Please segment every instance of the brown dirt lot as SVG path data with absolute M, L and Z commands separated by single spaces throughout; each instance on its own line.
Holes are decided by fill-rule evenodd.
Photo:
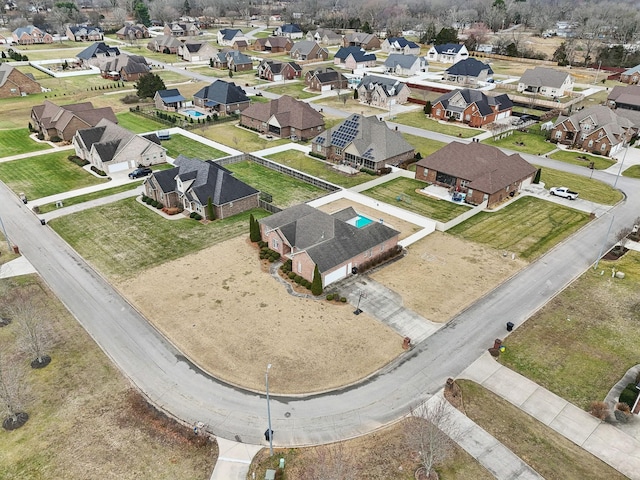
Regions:
M 408 255 L 402 260 L 380 270 L 372 275 L 373 279 L 402 294 L 405 306 L 434 322 L 445 322 L 528 264 L 519 258 L 512 260 L 510 256 L 504 257 L 501 252 L 481 245 L 465 241 L 442 232 L 435 232 L 408 247 Z
M 278 394 L 307 393 L 334 388 L 357 381 L 375 372 L 402 352 L 402 338 L 386 326 L 365 315 L 353 316 L 351 306 L 318 300 L 298 298 L 287 294 L 283 286 L 262 270 L 257 250 L 242 236 L 144 272 L 136 278 L 123 283 L 118 286 L 156 327 L 172 340 L 177 347 L 203 368 L 225 381 L 259 391 L 263 391 L 265 366 L 271 362 L 270 387 Z

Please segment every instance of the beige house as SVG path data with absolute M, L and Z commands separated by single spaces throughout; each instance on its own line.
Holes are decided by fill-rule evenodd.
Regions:
M 410 90 L 405 83 L 398 80 L 386 77 L 380 77 L 372 75 L 365 75 L 360 83 L 357 87 L 359 103 L 362 103 L 387 109 L 391 109 L 395 105 L 401 105 L 407 102 L 410 94 Z
M 526 70 L 519 80 L 517 91 L 521 93 L 526 93 L 535 94 L 547 97 L 560 97 L 564 96 L 572 91 L 574 83 L 573 77 L 566 72 L 551 68 L 535 66 L 535 68 Z
M 182 58 L 182 60 L 189 62 L 195 62 L 208 61 L 217 56 L 218 50 L 209 43 L 205 42 L 197 42 L 187 41 L 178 46 L 178 56 Z
M 34 130 L 40 132 L 46 140 L 58 138 L 64 141 L 70 142 L 73 138 L 78 129 L 84 129 L 96 126 L 101 120 L 106 119 L 117 124 L 117 119 L 111 107 L 94 108 L 91 102 L 86 102 L 61 106 L 55 104 L 48 100 L 45 100 L 44 104 L 34 106 L 31 111 L 31 123 Z

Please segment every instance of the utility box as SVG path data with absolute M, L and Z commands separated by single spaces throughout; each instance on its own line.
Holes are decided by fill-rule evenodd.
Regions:
M 265 480 L 275 480 L 276 470 L 271 469 L 267 469 L 265 475 Z
M 279 467 L 280 469 L 284 469 L 285 467 L 285 460 L 284 458 L 280 458 L 279 463 Z

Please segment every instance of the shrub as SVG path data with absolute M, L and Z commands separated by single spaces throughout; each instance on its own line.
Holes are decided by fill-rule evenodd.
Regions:
M 331 301 L 333 300 L 334 296 L 333 294 L 329 294 L 326 296 L 326 300 Z
M 105 172 L 99 169 L 92 165 L 91 170 L 100 176 L 107 176 Z
M 56 135 L 55 135 L 50 138 L 51 143 L 52 142 L 57 143 L 62 141 L 62 139 Z
M 293 280 L 294 278 L 295 280 L 296 274 L 295 272 L 294 272 L 289 272 L 288 274 L 288 278 Z
M 638 391 L 635 383 L 629 383 L 621 393 L 619 398 L 619 402 L 627 404 L 631 408 L 632 408 L 638 396 Z
M 274 251 L 273 254 L 275 260 L 281 259 L 280 258 L 281 255 L 277 252 Z
M 346 297 L 341 297 L 340 300 L 342 303 L 346 303 L 347 300 Z
M 603 421 L 609 416 L 609 410 L 607 404 L 604 402 L 599 401 L 595 401 L 591 403 L 590 410 L 590 414 L 595 417 Z
M 631 417 L 631 414 L 620 410 L 614 410 L 614 415 L 617 421 L 621 423 L 628 423 Z
M 300 284 L 300 282 L 304 279 L 299 275 L 295 275 L 294 280 L 296 283 Z
M 626 403 L 617 402 L 615 409 L 626 413 L 630 413 L 631 409 Z
M 139 99 L 136 94 L 129 94 L 124 97 L 120 100 L 125 104 L 134 104 L 138 103 Z
M 195 218 L 196 212 L 191 212 L 190 214 L 190 218 L 193 218 L 191 219 Z
M 195 220 L 198 221 L 202 220 L 203 217 L 200 214 L 196 213 L 194 217 Z
M 257 242 L 259 247 L 264 247 L 268 246 L 267 242 L 266 242 L 262 240 L 261 240 Z
M 153 199 L 152 200 L 150 204 L 151 206 L 156 207 L 157 207 L 158 203 L 157 200 Z
M 147 202 L 145 201 L 150 197 L 148 197 L 144 194 L 142 194 L 141 199 L 143 202 Z
M 157 202 L 156 206 L 154 206 L 158 209 L 162 209 L 164 206 L 161 202 Z

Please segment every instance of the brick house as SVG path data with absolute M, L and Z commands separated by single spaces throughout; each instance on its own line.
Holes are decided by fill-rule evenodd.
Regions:
M 379 222 L 373 221 L 360 228 L 356 226 L 358 219 L 363 218 L 352 207 L 330 214 L 326 213 L 304 204 L 300 204 L 259 220 L 261 237 L 271 249 L 278 252 L 281 256 L 292 260 L 292 271 L 312 282 L 316 264 L 321 275 L 323 287 L 343 279 L 357 270 L 358 266 L 364 263 L 386 255 L 397 246 L 399 232 Z
M 616 114 L 621 117 L 629 119 L 633 124 L 636 129 L 640 129 L 640 85 L 630 85 L 626 86 L 614 86 L 607 99 L 607 104 L 610 108 L 614 109 Z
M 597 154 L 609 156 L 618 153 L 638 131 L 632 121 L 617 114 L 614 110 L 602 105 L 598 105 L 583 109 L 568 117 L 560 115 L 551 129 L 550 142 L 558 143 Z
M 145 57 L 137 55 L 119 55 L 114 58 L 106 59 L 100 62 L 99 67 L 104 78 L 111 78 L 116 80 L 120 79 L 124 81 L 137 81 L 140 77 L 149 73 L 151 69 L 146 60 Z
M 120 50 L 116 47 L 110 46 L 103 42 L 95 42 L 95 43 L 86 48 L 76 55 L 76 58 L 80 59 L 84 64 L 89 65 L 98 66 L 102 63 L 118 56 L 120 56 Z
M 194 94 L 194 105 L 210 112 L 222 115 L 227 115 L 240 112 L 250 106 L 250 100 L 243 89 L 234 83 L 225 81 L 218 79 L 209 85 L 204 87 Z
M 272 36 L 265 38 L 257 38 L 253 44 L 253 49 L 259 51 L 264 51 L 274 53 L 285 53 L 290 51 L 293 45 L 293 41 L 287 37 Z
M 174 162 L 174 168 L 166 170 L 154 171 L 143 183 L 145 194 L 168 207 L 180 208 L 189 212 L 196 212 L 205 218 L 209 197 L 213 205 L 216 219 L 223 219 L 257 207 L 259 203 L 259 191 L 234 177 L 230 171 L 210 160 L 204 161 L 197 159 L 193 159 L 180 155 Z
M 396 166 L 415 157 L 415 148 L 405 140 L 400 132 L 387 127 L 386 123 L 379 120 L 374 116 L 367 117 L 357 114 L 353 114 L 341 123 L 315 137 L 311 143 L 311 151 L 335 163 L 346 163 L 355 168 L 366 168 L 375 171 L 388 165 Z
M 454 141 L 416 163 L 416 179 L 448 188 L 454 191 L 466 194 L 465 202 L 474 205 L 479 205 L 486 201 L 489 208 L 516 194 L 524 187 L 531 184 L 536 173 L 537 169 L 518 154 L 506 154 L 496 147 L 474 142 L 466 144 Z
M 384 62 L 385 73 L 396 75 L 400 75 L 409 76 L 414 75 L 419 72 L 427 72 L 429 67 L 426 57 L 420 57 L 409 54 L 403 54 L 391 53 Z
M 260 132 L 282 138 L 294 138 L 306 141 L 314 137 L 324 130 L 324 120 L 322 115 L 306 103 L 295 99 L 287 95 L 278 98 L 265 103 L 254 103 L 241 112 L 240 125 Z
M 340 45 L 342 42 L 342 35 L 328 29 L 320 28 L 316 30 L 311 30 L 307 32 L 306 36 L 307 40 L 312 40 L 317 42 L 323 45 Z
M 344 89 L 348 88 L 348 80 L 343 74 L 331 68 L 324 68 L 320 67 L 313 70 L 310 70 L 306 72 L 304 81 L 308 88 L 315 91 L 328 91 L 334 89 Z
M 167 24 L 164 26 L 163 33 L 165 35 L 176 37 L 193 36 L 201 35 L 201 31 L 197 24 L 193 22 L 172 22 L 171 24 Z
M 142 24 L 127 24 L 120 29 L 116 33 L 116 37 L 120 40 L 133 40 L 138 39 L 149 38 L 150 36 L 149 32 L 146 26 Z
M 357 32 L 353 33 L 349 33 L 344 36 L 342 40 L 342 47 L 357 47 L 361 49 L 368 50 L 379 49 L 381 46 L 380 39 L 374 34 L 369 34 L 362 32 Z
M 228 69 L 236 72 L 253 70 L 253 62 L 250 57 L 236 50 L 227 50 L 216 53 L 213 57 L 213 68 Z
M 109 174 L 133 169 L 139 166 L 150 166 L 166 162 L 166 149 L 160 145 L 160 141 L 156 135 L 144 136 L 137 135 L 109 120 L 103 119 L 94 127 L 86 129 L 79 129 L 73 137 L 73 143 L 77 156 L 89 162 L 97 168 Z
M 257 70 L 259 78 L 274 82 L 278 81 L 289 80 L 301 77 L 302 69 L 296 62 L 281 62 L 273 60 L 263 60 L 258 66 Z
M 17 43 L 21 45 L 42 44 L 48 44 L 53 43 L 53 38 L 51 34 L 32 25 L 26 25 L 28 26 L 16 28 L 12 33 L 13 43 Z
M 562 97 L 573 89 L 574 82 L 571 75 L 562 71 L 550 68 L 536 66 L 535 68 L 526 70 L 520 79 L 517 87 L 517 91 L 523 93 L 531 93 L 548 97 Z
M 34 106 L 31 111 L 31 123 L 35 131 L 42 133 L 45 139 L 49 140 L 56 137 L 69 142 L 72 140 L 77 130 L 96 126 L 102 119 L 107 119 L 114 123 L 117 123 L 117 119 L 111 107 L 94 108 L 91 102 L 86 102 L 61 106 L 56 105 L 48 100 L 45 100 L 44 104 Z
M 406 84 L 392 78 L 369 75 L 365 75 L 356 89 L 358 92 L 358 99 L 360 103 L 379 107 L 389 109 L 395 104 L 400 105 L 406 103 L 410 94 L 410 90 Z
M 350 46 L 348 47 L 341 47 L 336 53 L 334 57 L 334 64 L 350 70 L 354 70 L 369 67 L 375 67 L 377 59 L 376 54 L 368 53 L 361 48 L 356 46 Z
M 431 114 L 432 118 L 440 120 L 447 120 L 451 118 L 474 127 L 480 128 L 499 119 L 502 119 L 511 116 L 513 104 L 506 93 L 495 97 L 489 96 L 479 90 L 465 89 L 453 91 L 445 94 L 435 100 L 432 106 Z
M 296 60 L 300 60 L 304 61 L 311 60 L 321 60 L 323 61 L 328 59 L 329 53 L 327 49 L 322 47 L 315 41 L 303 40 L 295 43 L 289 53 L 290 57 Z
M 29 94 L 41 93 L 42 90 L 40 85 L 32 76 L 25 74 L 7 63 L 0 63 L 0 98 L 4 98 Z
M 175 37 L 168 35 L 162 35 L 150 39 L 149 43 L 147 44 L 147 48 L 152 51 L 167 54 L 177 54 L 179 48 L 181 44 L 180 40 Z
M 631 68 L 625 71 L 620 74 L 620 82 L 627 84 L 634 85 L 638 84 L 640 80 L 640 65 Z
M 104 37 L 103 31 L 99 27 L 88 25 L 77 25 L 73 26 L 67 26 L 66 30 L 66 34 L 69 40 L 77 42 L 92 41 L 102 41 Z

